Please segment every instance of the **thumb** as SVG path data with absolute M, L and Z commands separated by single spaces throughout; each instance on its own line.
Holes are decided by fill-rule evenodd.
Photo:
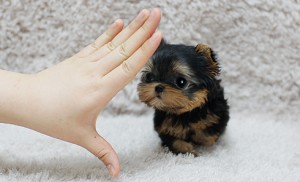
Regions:
M 95 131 L 94 135 L 89 135 L 89 137 L 82 146 L 92 153 L 97 157 L 104 163 L 108 170 L 111 177 L 115 177 L 119 176 L 120 170 L 120 163 L 118 157 L 116 153 L 110 144 L 102 137 Z

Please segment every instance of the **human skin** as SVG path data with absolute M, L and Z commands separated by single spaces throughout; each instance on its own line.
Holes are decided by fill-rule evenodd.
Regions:
M 151 10 L 142 10 L 139 14 L 128 26 L 123 29 L 123 20 L 117 20 L 99 37 L 92 43 L 73 56 L 50 68 L 34 74 L 24 74 L 0 70 L 0 122 L 22 126 L 64 141 L 78 145 L 88 150 L 101 160 L 106 166 L 111 176 L 116 178 L 120 173 L 120 165 L 118 157 L 111 145 L 100 135 L 96 129 L 96 121 L 101 112 L 111 99 L 128 83 L 132 80 L 141 69 L 157 48 L 162 38 L 161 32 L 155 31 L 160 21 L 161 13 L 159 9 L 156 8 Z

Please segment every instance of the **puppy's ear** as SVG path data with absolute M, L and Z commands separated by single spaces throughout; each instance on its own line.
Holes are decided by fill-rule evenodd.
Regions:
M 216 56 L 212 49 L 207 45 L 203 44 L 199 44 L 195 47 L 195 51 L 199 54 L 205 57 L 209 66 L 210 70 L 210 72 L 211 76 L 215 76 L 219 75 L 220 72 L 218 63 L 216 59 Z

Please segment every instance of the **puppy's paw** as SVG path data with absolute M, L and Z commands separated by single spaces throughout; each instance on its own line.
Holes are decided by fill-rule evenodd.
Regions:
M 194 157 L 199 157 L 201 154 L 199 151 L 195 150 L 194 150 L 190 152 Z
M 186 153 L 190 153 L 196 157 L 199 156 L 199 152 L 195 150 L 194 145 L 191 143 L 187 142 L 183 140 L 175 140 L 172 145 L 172 152 L 177 153 L 175 154 L 181 153 L 185 154 Z

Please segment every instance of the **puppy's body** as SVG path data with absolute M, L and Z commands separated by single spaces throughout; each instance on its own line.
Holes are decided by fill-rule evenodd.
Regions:
M 219 74 L 219 66 L 212 50 L 206 45 L 200 44 L 195 47 L 183 45 L 175 45 L 167 44 L 163 42 L 144 68 L 142 76 L 142 80 L 138 87 L 139 96 L 140 100 L 155 109 L 154 122 L 155 129 L 158 133 L 162 141 L 162 145 L 168 146 L 171 151 L 175 153 L 192 153 L 198 155 L 194 148 L 197 145 L 212 146 L 224 131 L 229 119 L 229 108 L 225 99 L 223 89 L 220 84 L 221 81 L 215 77 Z

